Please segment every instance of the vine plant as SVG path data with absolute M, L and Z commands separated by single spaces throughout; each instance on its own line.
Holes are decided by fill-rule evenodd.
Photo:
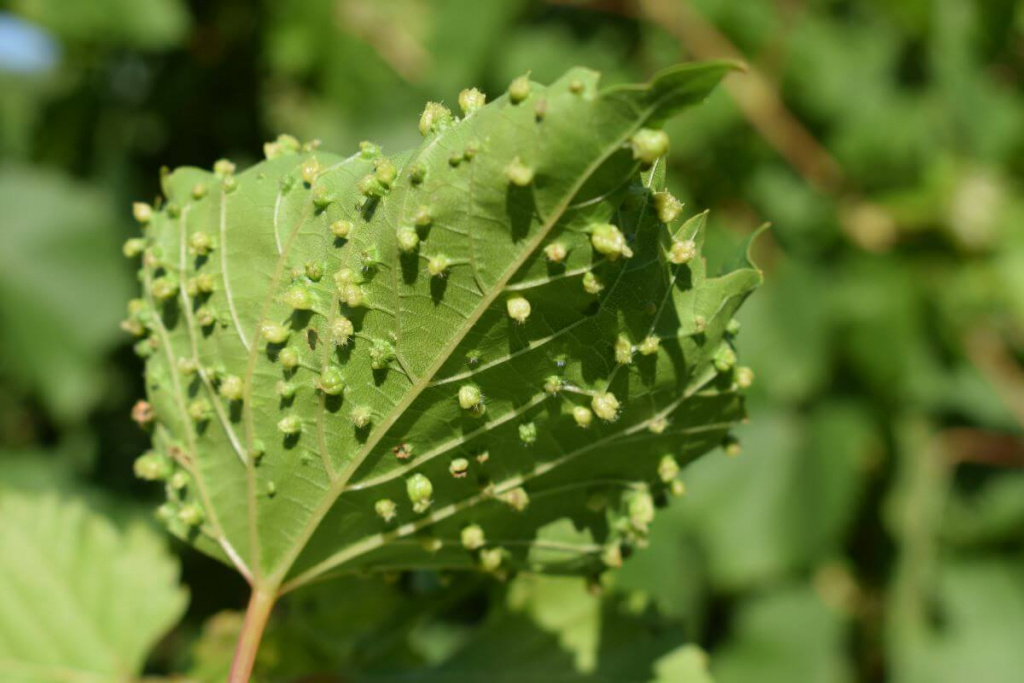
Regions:
M 344 573 L 412 569 L 481 570 L 502 577 L 519 570 L 590 574 L 615 565 L 644 539 L 656 507 L 683 487 L 676 477 L 683 464 L 728 440 L 728 428 L 743 416 L 742 393 L 754 376 L 736 363 L 734 313 L 762 276 L 746 259 L 725 275 L 711 276 L 701 255 L 706 215 L 683 219 L 683 205 L 663 188 L 668 136 L 658 128 L 667 117 L 704 99 L 733 64 L 709 63 L 672 67 L 646 84 L 600 88 L 598 73 L 576 68 L 548 87 L 520 76 L 492 103 L 476 88 L 459 94 L 460 118 L 440 103 L 428 103 L 418 124 L 425 141 L 413 151 L 389 156 L 371 142 L 345 158 L 283 135 L 265 146 L 266 159 L 241 173 L 226 159 L 209 171 L 185 167 L 164 175 L 159 203 L 134 205 L 143 235 L 126 243 L 126 254 L 141 257 L 142 297 L 132 300 L 125 328 L 139 336 L 137 351 L 146 358 L 147 400 L 138 402 L 133 417 L 152 432 L 153 447 L 135 465 L 139 477 L 165 482 L 168 500 L 157 513 L 173 533 L 238 570 L 253 589 L 230 680 L 249 681 L 261 635 L 277 598 L 308 583 Z

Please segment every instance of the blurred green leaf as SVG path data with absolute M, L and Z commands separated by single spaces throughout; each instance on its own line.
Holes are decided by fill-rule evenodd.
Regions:
M 121 532 L 108 521 L 73 501 L 62 501 L 55 496 L 33 497 L 0 492 L 0 679 L 38 683 L 119 681 L 140 673 L 150 647 L 183 615 L 188 594 L 178 587 L 178 565 L 166 552 L 162 540 L 147 527 L 135 525 Z
M 77 420 L 90 410 L 105 389 L 104 357 L 123 336 L 117 327 L 130 289 L 130 277 L 117 245 L 117 222 L 102 193 L 58 173 L 25 167 L 0 166 L 0 202 L 6 213 L 4 250 L 0 250 L 0 348 L 0 372 L 12 376 L 37 393 L 59 420 Z
M 787 587 L 753 598 L 741 605 L 735 623 L 733 636 L 722 649 L 713 652 L 712 671 L 717 683 L 790 683 L 797 681 L 820 683 L 846 683 L 854 680 L 854 672 L 844 652 L 847 630 L 844 619 L 827 606 L 809 589 L 801 587 Z
M 151 50 L 162 49 L 181 43 L 187 35 L 191 22 L 186 4 L 181 0 L 89 0 L 85 2 L 65 2 L 61 0 L 12 0 L 13 11 L 43 25 L 64 40 L 90 44 L 131 47 Z

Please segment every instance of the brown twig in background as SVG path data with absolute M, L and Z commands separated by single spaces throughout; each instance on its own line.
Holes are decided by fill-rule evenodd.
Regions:
M 1024 441 L 1012 435 L 971 428 L 958 428 L 945 429 L 938 434 L 943 444 L 943 450 L 952 465 L 967 464 L 975 464 L 1007 468 L 1024 468 Z
M 1020 424 L 1024 429 L 1024 372 L 1000 335 L 993 330 L 983 327 L 978 327 L 965 336 L 963 346 L 970 361 L 990 383 Z

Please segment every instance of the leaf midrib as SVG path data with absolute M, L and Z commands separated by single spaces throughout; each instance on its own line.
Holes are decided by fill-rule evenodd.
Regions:
M 434 376 L 442 367 L 483 314 L 504 291 L 505 287 L 522 265 L 533 255 L 565 213 L 574 198 L 584 186 L 586 182 L 609 158 L 623 147 L 634 133 L 639 129 L 660 106 L 660 99 L 651 103 L 647 108 L 640 110 L 634 123 L 618 138 L 606 148 L 605 152 L 591 163 L 559 204 L 556 211 L 546 220 L 542 228 L 518 257 L 512 261 L 490 292 L 483 297 L 472 315 L 468 317 L 462 327 L 414 385 L 394 408 L 386 420 L 371 434 L 366 443 L 332 485 L 292 547 L 284 556 L 277 569 L 267 575 L 267 580 L 273 585 L 280 585 L 286 575 L 336 501 L 344 490 L 352 476 L 390 429 L 425 389 L 429 387 Z

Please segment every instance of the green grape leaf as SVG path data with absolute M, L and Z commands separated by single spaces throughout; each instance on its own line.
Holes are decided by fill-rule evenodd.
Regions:
M 94 188 L 61 174 L 17 165 L 0 166 L 0 202 L 7 210 L 4 233 L 5 247 L 0 253 L 0 345 L 4 350 L 0 371 L 37 393 L 49 411 L 62 423 L 82 419 L 103 394 L 105 377 L 102 360 L 118 340 L 119 303 L 131 291 L 130 271 L 118 262 L 116 237 L 109 227 L 116 217 L 101 193 Z
M 165 203 L 153 212 L 143 206 L 143 296 L 131 308 L 146 363 L 148 398 L 136 415 L 153 429 L 154 451 L 138 462 L 140 475 L 168 481 L 169 501 L 161 511 L 173 532 L 236 566 L 255 586 L 284 592 L 331 574 L 419 567 L 588 572 L 617 563 L 630 547 L 642 543 L 657 499 L 667 495 L 676 468 L 720 443 L 743 413 L 742 392 L 752 374 L 735 366 L 733 314 L 762 277 L 749 261 L 721 276 L 709 276 L 702 257 L 704 214 L 679 224 L 680 208 L 663 196 L 665 136 L 654 129 L 668 116 L 703 99 L 733 65 L 714 63 L 670 68 L 645 85 L 599 88 L 597 73 L 576 68 L 548 87 L 521 78 L 485 107 L 473 93 L 463 93 L 464 118 L 430 103 L 419 124 L 425 142 L 415 151 L 386 158 L 370 143 L 346 158 L 283 137 L 267 146 L 268 160 L 236 175 L 230 163 L 218 162 L 213 173 L 186 167 L 164 177 Z M 545 538 L 541 531 L 566 518 L 581 532 Z
M 13 493 L 0 494 L 0 680 L 28 683 L 95 683 L 126 680 L 140 673 L 149 649 L 184 614 L 188 594 L 178 587 L 178 567 L 161 540 L 148 526 L 134 525 L 122 531 L 80 503 Z

